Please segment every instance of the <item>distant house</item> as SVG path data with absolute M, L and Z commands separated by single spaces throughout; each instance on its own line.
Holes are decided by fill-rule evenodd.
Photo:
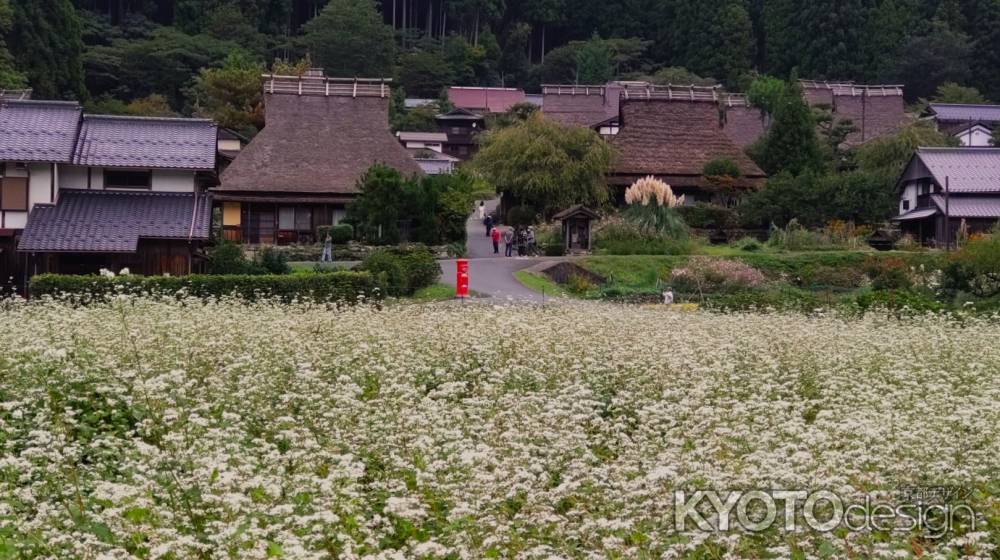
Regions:
M 850 82 L 831 82 L 811 80 L 800 80 L 805 100 L 812 106 L 824 106 L 829 108 L 837 121 L 850 120 L 858 130 L 847 138 L 845 144 L 849 146 L 863 143 L 875 138 L 893 134 L 914 119 L 906 113 L 902 85 L 863 85 Z
M 954 240 L 963 223 L 970 233 L 990 230 L 1000 219 L 1000 149 L 986 148 L 919 148 L 908 163 L 897 182 L 896 191 L 899 198 L 899 214 L 892 219 L 899 224 L 902 231 L 924 244 L 941 245 Z
M 1000 121 L 1000 105 L 984 104 L 955 104 L 931 103 L 926 112 L 929 117 L 933 119 L 939 131 L 959 139 L 963 146 L 976 147 L 983 147 L 992 146 L 992 133 Z
M 224 128 L 218 128 L 217 144 L 219 171 L 220 173 L 231 163 L 249 141 L 246 137 L 230 129 Z
M 423 172 L 428 175 L 447 174 L 454 172 L 457 165 L 461 160 L 452 156 L 431 149 L 413 148 L 408 150 Z
M 730 185 L 738 192 L 763 187 L 766 176 L 726 134 L 720 121 L 720 93 L 715 87 L 642 86 L 624 88 L 620 102 L 621 130 L 611 141 L 619 153 L 608 182 L 616 188 L 620 199 L 625 188 L 641 177 L 652 175 L 668 183 L 678 195 L 684 194 L 686 204 L 712 200 L 713 182 L 703 174 L 704 166 L 712 160 L 725 159 L 732 161 L 738 168 L 741 176 Z
M 389 83 L 379 79 L 338 79 L 319 76 L 287 77 L 266 75 L 264 84 L 265 126 L 241 152 L 221 175 L 221 184 L 212 190 L 214 198 L 222 207 L 223 235 L 227 239 L 247 244 L 283 244 L 315 241 L 317 227 L 337 223 L 346 215 L 346 205 L 359 195 L 359 181 L 371 166 L 380 163 L 393 167 L 405 175 L 420 174 L 421 168 L 393 135 L 388 125 Z
M 542 111 L 546 118 L 563 124 L 591 128 L 607 138 L 616 135 L 619 130 L 619 101 L 623 87 L 615 82 L 604 86 L 568 85 L 542 85 L 543 96 Z
M 513 88 L 483 87 L 450 87 L 447 91 L 449 101 L 457 108 L 481 114 L 494 114 L 507 112 L 510 108 L 517 104 L 526 102 L 526 96 L 524 90 Z
M 397 138 L 403 146 L 409 149 L 425 149 L 434 151 L 439 153 L 443 153 L 443 146 L 448 140 L 447 134 L 442 132 L 411 132 L 401 131 L 396 133 Z
M 463 161 L 471 158 L 478 150 L 478 135 L 485 129 L 485 117 L 481 114 L 465 109 L 458 108 L 446 113 L 436 115 L 436 121 L 440 131 L 446 135 L 447 139 L 442 145 L 443 153 L 457 158 Z
M 410 153 L 424 172 L 429 175 L 450 173 L 454 171 L 456 165 L 460 160 L 456 157 L 444 153 L 444 147 L 448 140 L 448 135 L 442 132 L 406 132 L 400 131 L 396 135 L 400 142 Z
M 723 130 L 729 139 L 738 146 L 745 148 L 759 140 L 767 131 L 769 124 L 768 118 L 762 111 L 751 104 L 745 94 L 724 94 L 721 99 L 721 113 L 723 117 Z
M 6 274 L 15 269 L 28 275 L 42 272 L 95 273 L 101 268 L 126 269 L 143 274 L 185 274 L 198 267 L 201 246 L 209 240 L 210 202 L 204 190 L 215 181 L 217 130 L 211 120 L 84 115 L 76 102 L 30 101 L 4 101 L 0 103 L 0 162 L 3 170 L 0 182 L 0 260 Z

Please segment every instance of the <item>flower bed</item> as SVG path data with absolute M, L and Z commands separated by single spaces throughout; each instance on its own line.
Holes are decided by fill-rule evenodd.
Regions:
M 982 320 L 928 316 L 898 321 L 872 316 L 852 321 L 829 317 L 668 312 L 595 303 L 510 307 L 472 304 L 329 309 L 317 305 L 125 299 L 81 308 L 50 301 L 4 303 L 0 349 L 0 550 L 13 557 L 84 558 L 452 558 L 891 557 L 920 552 L 937 558 L 995 555 L 995 525 L 938 537 L 904 532 L 768 531 L 756 535 L 675 530 L 675 490 L 824 489 L 856 502 L 869 492 L 895 492 L 910 486 L 960 486 L 982 521 L 1000 522 L 996 494 L 1000 381 L 1000 325 Z

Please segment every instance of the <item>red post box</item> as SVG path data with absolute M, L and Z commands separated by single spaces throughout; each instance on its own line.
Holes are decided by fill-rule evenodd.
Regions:
M 463 298 L 468 297 L 469 291 L 469 287 L 468 260 L 464 259 L 459 259 L 456 263 L 456 275 L 456 297 Z

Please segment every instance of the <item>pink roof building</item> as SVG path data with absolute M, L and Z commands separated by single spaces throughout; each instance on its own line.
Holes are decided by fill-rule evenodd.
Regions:
M 458 108 L 481 113 L 504 113 L 516 104 L 526 102 L 526 96 L 524 90 L 513 88 L 479 87 L 449 87 L 448 92 L 449 101 Z

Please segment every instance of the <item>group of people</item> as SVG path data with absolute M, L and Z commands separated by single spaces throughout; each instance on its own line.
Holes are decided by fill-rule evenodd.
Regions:
M 492 241 L 494 254 L 499 254 L 501 240 L 504 244 L 506 257 L 512 257 L 515 250 L 518 256 L 532 256 L 537 255 L 535 233 L 532 227 L 507 228 L 502 231 L 494 222 L 493 216 L 486 213 L 484 203 L 480 202 L 478 209 L 478 216 L 482 220 L 486 230 L 486 234 Z

